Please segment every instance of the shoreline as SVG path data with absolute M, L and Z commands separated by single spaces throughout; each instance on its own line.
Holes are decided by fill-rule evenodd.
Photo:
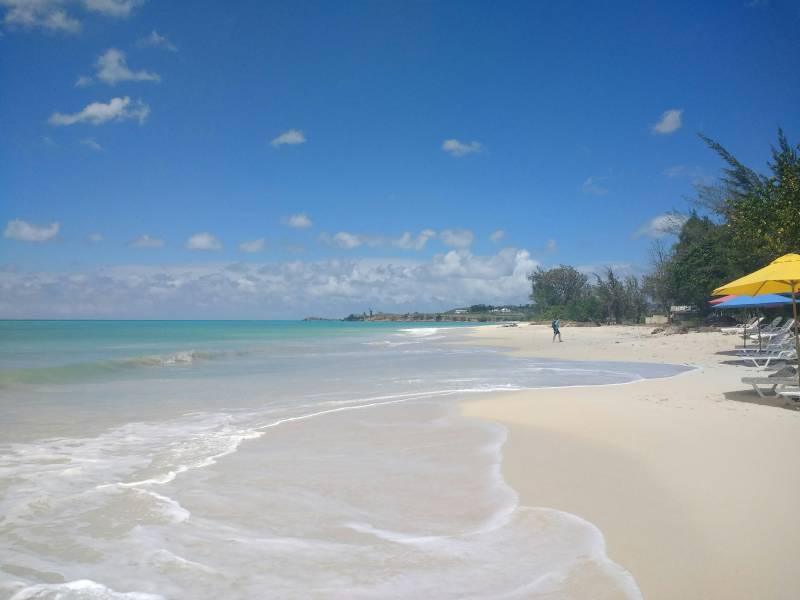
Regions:
M 573 514 L 597 526 L 605 536 L 609 558 L 632 573 L 645 598 L 795 598 L 800 592 L 800 578 L 793 561 L 800 551 L 800 513 L 795 506 L 800 490 L 800 475 L 792 463 L 800 451 L 800 415 L 780 400 L 764 401 L 739 380 L 753 370 L 726 363 L 733 357 L 716 353 L 731 349 L 736 338 L 715 333 L 651 336 L 647 327 L 566 328 L 565 343 L 551 343 L 548 327 L 534 325 L 510 328 L 488 326 L 472 330 L 468 343 L 498 347 L 515 356 L 584 360 L 693 364 L 696 368 L 674 376 L 616 384 L 510 391 L 461 402 L 462 415 L 501 423 L 508 428 L 508 440 L 503 448 L 502 475 L 518 493 L 521 505 L 552 508 Z

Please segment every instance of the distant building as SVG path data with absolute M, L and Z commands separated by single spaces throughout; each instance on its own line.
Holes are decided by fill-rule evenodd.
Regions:
M 470 311 L 467 309 L 455 309 L 454 312 L 456 314 L 466 314 Z
M 691 321 L 699 315 L 699 309 L 692 305 L 674 305 L 670 307 L 670 321 L 674 323 L 679 322 Z
M 668 316 L 660 315 L 654 315 L 650 316 L 645 316 L 645 324 L 650 325 L 663 325 L 668 324 L 669 320 Z

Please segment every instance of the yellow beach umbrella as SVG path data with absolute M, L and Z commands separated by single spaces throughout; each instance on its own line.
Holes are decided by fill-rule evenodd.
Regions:
M 787 254 L 775 260 L 765 267 L 714 290 L 713 295 L 725 295 L 732 294 L 753 296 L 758 295 L 780 293 L 791 293 L 795 334 L 795 345 L 798 358 L 800 358 L 800 326 L 797 321 L 797 296 L 800 291 L 800 254 Z M 798 384 L 800 387 L 800 364 L 798 364 Z

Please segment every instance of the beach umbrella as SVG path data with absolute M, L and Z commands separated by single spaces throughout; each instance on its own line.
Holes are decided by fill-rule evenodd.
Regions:
M 766 294 L 761 296 L 750 296 L 748 295 L 734 296 L 716 305 L 714 309 L 730 309 L 761 308 L 766 308 L 792 304 L 792 299 L 785 296 L 774 294 Z
M 737 297 L 736 295 L 727 295 L 720 298 L 713 299 L 708 302 L 709 305 L 716 306 L 722 303 Z
M 722 286 L 714 290 L 713 295 L 722 295 L 731 294 L 757 296 L 768 294 L 790 293 L 794 320 L 795 346 L 798 359 L 800 359 L 800 327 L 797 322 L 797 297 L 800 292 L 800 254 L 787 254 L 775 260 L 765 267 L 743 277 Z M 798 386 L 800 386 L 800 364 L 798 364 Z
M 718 304 L 713 308 L 722 310 L 729 309 L 764 308 L 774 307 L 793 303 L 791 299 L 784 296 L 773 294 L 766 294 L 761 296 L 736 296 L 734 295 L 724 296 L 729 299 Z M 761 330 L 756 325 L 756 330 L 758 334 L 758 344 L 760 350 L 762 346 Z M 744 333 L 744 343 L 745 349 L 747 344 L 747 329 L 745 326 Z

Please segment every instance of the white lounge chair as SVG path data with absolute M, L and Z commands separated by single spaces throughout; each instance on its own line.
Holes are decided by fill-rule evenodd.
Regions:
M 769 338 L 762 343 L 760 348 L 752 346 L 750 347 L 740 347 L 736 349 L 741 356 L 756 356 L 770 354 L 789 349 L 792 345 L 793 337 L 786 333 L 781 334 L 781 335 Z
M 760 327 L 751 331 L 747 333 L 743 333 L 742 337 L 747 337 L 752 338 L 753 336 L 757 337 L 765 335 L 773 332 L 778 330 L 783 317 L 775 317 L 772 321 L 766 324 L 762 323 Z
M 746 357 L 753 362 L 755 366 L 767 368 L 773 361 L 793 361 L 797 359 L 797 353 L 795 348 L 784 350 L 765 355 L 753 356 Z M 759 361 L 765 361 L 764 364 L 759 364 Z
M 790 334 L 793 327 L 795 323 L 794 319 L 787 319 L 778 329 L 767 333 L 762 333 L 760 337 L 768 339 L 785 334 Z M 751 339 L 754 339 L 752 335 L 751 334 Z
M 748 332 L 754 331 L 754 329 L 760 325 L 764 319 L 764 317 L 754 317 L 747 322 L 747 323 L 729 327 L 724 327 L 720 329 L 720 332 L 727 335 L 742 335 Z
M 770 395 L 775 395 L 779 394 L 782 388 L 794 386 L 798 381 L 796 369 L 786 366 L 768 376 L 746 377 L 742 378 L 742 383 L 750 384 L 760 397 L 764 398 Z M 762 386 L 771 386 L 766 394 Z

